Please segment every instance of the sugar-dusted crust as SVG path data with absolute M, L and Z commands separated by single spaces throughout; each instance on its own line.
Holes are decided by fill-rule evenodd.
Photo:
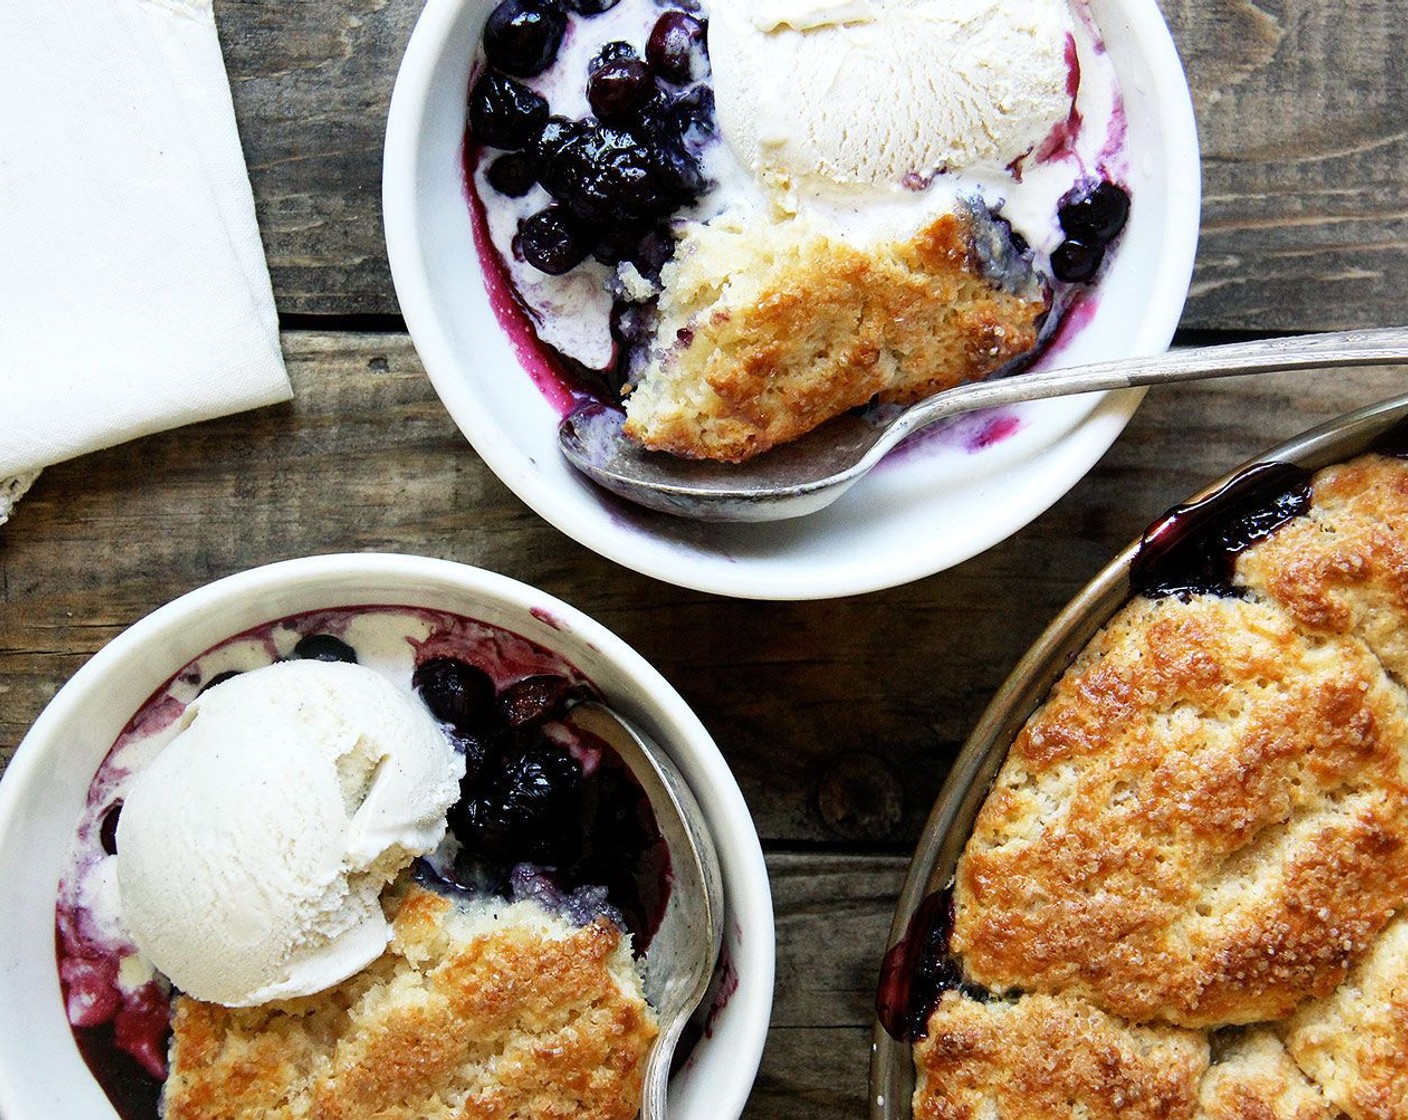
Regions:
M 1294 1063 L 1277 1035 L 1265 1028 L 1253 1028 L 1230 1037 L 1214 1039 L 1213 1062 L 1199 1089 L 1198 1120 L 1337 1120 L 1342 1115 Z
M 988 374 L 1034 348 L 1049 305 L 1046 292 L 1028 273 L 1002 283 L 989 277 L 1003 250 L 992 222 L 963 210 L 937 217 L 913 236 L 862 249 L 826 233 L 807 219 L 730 225 L 726 219 L 697 227 L 685 237 L 676 260 L 666 268 L 660 306 L 659 349 L 627 402 L 626 435 L 649 448 L 692 458 L 743 461 L 874 398 L 905 403 Z
M 1169 1027 L 1133 1027 L 1072 997 L 1025 996 L 1014 1002 L 983 1003 L 948 991 L 929 1020 L 927 1037 L 914 1046 L 918 1079 L 912 1108 L 917 1120 L 1194 1120 L 1200 1078 L 1208 1064 L 1208 1045 L 1202 1034 Z
M 1408 915 L 1398 916 L 1373 949 L 1328 999 L 1304 1006 L 1289 1022 L 1286 1042 L 1296 1062 L 1322 1086 L 1326 1095 L 1355 1120 L 1405 1120 L 1408 1116 Z
M 657 1031 L 623 934 L 604 920 L 578 929 L 531 903 L 465 912 L 440 896 L 413 886 L 390 904 L 397 908 L 389 950 L 365 971 L 321 995 L 239 1010 L 177 998 L 164 1120 L 529 1120 L 572 1117 L 581 1120 L 629 1120 L 639 1109 L 644 1057 Z
M 1309 515 L 1286 524 L 1274 536 L 1243 554 L 1238 563 L 1238 576 L 1245 585 L 1283 604 L 1303 627 L 1316 631 L 1358 634 L 1372 647 L 1398 681 L 1408 684 L 1408 461 L 1372 454 L 1317 473 Z
M 1329 995 L 1408 897 L 1408 707 L 1371 652 L 1356 637 L 1304 633 L 1275 604 L 1198 595 L 1131 602 L 1094 639 L 1017 738 L 962 857 L 957 874 L 955 945 L 972 979 L 993 989 L 1073 993 L 1134 1021 L 1161 1020 L 1193 1028 L 1279 1019 L 1309 997 Z

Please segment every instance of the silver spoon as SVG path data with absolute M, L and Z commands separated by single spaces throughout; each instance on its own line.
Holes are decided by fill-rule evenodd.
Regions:
M 1029 373 L 956 387 L 905 409 L 872 409 L 836 418 L 799 440 L 773 449 L 745 463 L 734 465 L 692 461 L 642 449 L 622 436 L 620 411 L 592 404 L 562 420 L 557 441 L 568 462 L 599 485 L 639 505 L 683 517 L 711 521 L 758 522 L 799 517 L 825 508 L 867 473 L 902 439 L 924 428 L 969 411 L 1058 396 L 1255 373 L 1408 362 L 1408 327 L 1307 335 L 1179 350 L 1156 356 L 1120 360 L 1079 367 Z
M 643 732 L 613 710 L 594 702 L 585 702 L 571 709 L 571 723 L 610 744 L 640 783 L 649 800 L 671 860 L 671 886 L 663 919 L 652 940 L 644 961 L 644 992 L 658 1016 L 659 1033 L 646 1059 L 640 1120 L 666 1120 L 667 1084 L 672 1058 L 683 1029 L 706 993 L 719 956 L 723 924 L 723 886 L 717 856 L 703 812 L 670 757 Z

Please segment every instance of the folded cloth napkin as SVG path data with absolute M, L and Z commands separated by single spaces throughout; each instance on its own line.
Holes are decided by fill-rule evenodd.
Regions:
M 292 394 L 280 352 L 276 313 L 210 0 L 0 0 L 0 204 L 0 522 L 29 477 L 41 467 L 148 433 L 288 399 Z

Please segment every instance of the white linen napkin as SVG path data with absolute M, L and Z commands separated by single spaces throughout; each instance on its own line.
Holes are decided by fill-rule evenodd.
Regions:
M 279 347 L 276 313 L 210 0 L 0 0 L 0 269 L 0 522 L 21 480 L 45 465 L 156 431 L 289 399 L 292 394 Z

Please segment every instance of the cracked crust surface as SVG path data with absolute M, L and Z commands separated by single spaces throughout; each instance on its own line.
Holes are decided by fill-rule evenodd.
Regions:
M 1208 1045 L 1202 1034 L 1164 1026 L 1134 1027 L 1073 997 L 1033 995 L 1008 1003 L 982 1003 L 955 992 L 946 992 L 930 1019 L 927 1037 L 914 1047 L 918 1079 L 913 1105 L 916 1120 L 1194 1120 L 1199 1082 L 1208 1064 Z
M 1373 655 L 1352 636 L 1305 634 L 1274 604 L 1208 595 L 1133 601 L 1095 638 L 1019 735 L 980 816 L 957 871 L 955 945 L 972 980 L 997 990 L 1070 991 L 1124 1017 L 1203 1027 L 1281 1019 L 1307 998 L 1329 994 L 1408 897 L 1408 706 Z
M 578 928 L 530 903 L 462 910 L 441 895 L 413 886 L 394 899 L 393 939 L 386 953 L 367 970 L 321 994 L 247 1009 L 231 1009 L 177 997 L 164 1120 L 630 1120 L 639 1109 L 645 1054 L 657 1032 L 653 1011 L 645 1004 L 626 936 L 605 920 Z
M 1296 1065 L 1275 1033 L 1265 1028 L 1253 1028 L 1227 1039 L 1215 1039 L 1213 1062 L 1200 1087 L 1197 1120 L 1339 1120 L 1342 1114 L 1326 1098 L 1319 1088 Z
M 723 220 L 690 230 L 664 276 L 657 354 L 626 403 L 626 434 L 646 447 L 686 457 L 739 462 L 794 438 L 874 397 L 904 404 L 964 382 L 984 378 L 1007 362 L 1034 349 L 1049 303 L 1045 292 L 1029 275 L 1025 284 L 1006 284 L 990 279 L 984 262 L 1002 249 L 990 244 L 996 233 L 975 228 L 980 220 L 963 211 L 939 216 L 911 237 L 863 249 L 828 234 L 804 219 L 731 225 Z
M 1370 455 L 1320 471 L 1314 478 L 1311 509 L 1306 517 L 1295 519 L 1238 559 L 1238 580 L 1257 593 L 1282 604 L 1301 627 L 1316 632 L 1359 635 L 1375 652 L 1396 680 L 1408 685 L 1408 461 L 1379 455 Z
M 1408 916 L 1399 916 L 1370 953 L 1328 999 L 1305 1005 L 1288 1023 L 1287 1045 L 1294 1058 L 1323 1088 L 1326 1095 L 1355 1120 L 1408 1120 Z

